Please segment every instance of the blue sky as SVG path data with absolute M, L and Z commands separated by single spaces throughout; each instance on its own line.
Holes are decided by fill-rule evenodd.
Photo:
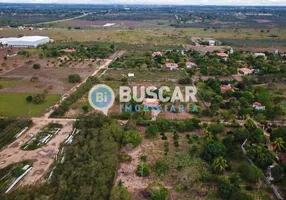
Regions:
M 202 5 L 200 4 L 207 5 L 282 5 L 286 6 L 286 0 L 80 0 L 82 1 L 74 0 L 19 0 L 0 0 L 0 2 L 17 2 L 38 3 L 80 3 L 101 4 L 151 4 L 172 5 Z

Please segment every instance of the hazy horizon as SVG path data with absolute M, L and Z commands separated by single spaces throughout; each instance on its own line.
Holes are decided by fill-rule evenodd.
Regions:
M 97 5 L 95 4 L 104 5 L 139 5 L 183 5 L 202 5 L 200 6 L 207 5 L 205 6 L 210 5 L 216 6 L 214 5 L 222 6 L 226 5 L 227 6 L 286 6 L 286 0 L 256 0 L 258 1 L 252 0 L 217 0 L 211 1 L 205 0 L 193 1 L 175 0 L 177 1 L 171 0 L 82 0 L 80 3 L 76 0 L 64 0 L 66 1 L 60 0 L 61 1 L 55 0 L 22 0 L 18 1 L 12 0 L 6 0 L 4 1 L 0 1 L 0 3 L 27 3 L 36 4 L 40 3 L 51 4 L 92 4 Z

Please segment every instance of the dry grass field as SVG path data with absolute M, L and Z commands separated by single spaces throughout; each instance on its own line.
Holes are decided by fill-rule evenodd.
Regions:
M 69 30 L 65 28 L 53 28 L 46 30 L 35 30 L 31 31 L 27 30 L 10 29 L 0 30 L 0 37 L 17 36 L 21 34 L 24 35 L 47 35 L 56 41 L 105 41 L 117 43 L 124 43 L 142 45 L 186 45 L 191 43 L 188 38 L 196 36 L 201 37 L 228 38 L 233 39 L 256 39 L 275 40 L 271 36 L 275 35 L 275 39 L 286 40 L 286 32 L 284 29 L 274 28 L 269 30 L 269 32 L 265 31 L 263 33 L 257 29 L 229 29 L 231 28 L 209 29 L 205 30 L 202 28 L 175 28 L 171 27 L 165 28 L 135 28 L 131 29 L 127 28 L 118 28 L 113 28 L 81 29 L 75 29 Z

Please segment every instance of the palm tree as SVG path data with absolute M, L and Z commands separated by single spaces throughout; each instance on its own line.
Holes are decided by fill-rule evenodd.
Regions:
M 218 157 L 213 161 L 213 165 L 212 165 L 215 172 L 218 173 L 223 173 L 227 167 L 228 166 L 227 161 L 227 160 L 222 157 Z
M 275 138 L 275 140 L 273 141 L 273 145 L 275 150 L 281 151 L 281 149 L 284 149 L 284 143 L 285 143 L 283 139 L 280 137 L 279 137 Z

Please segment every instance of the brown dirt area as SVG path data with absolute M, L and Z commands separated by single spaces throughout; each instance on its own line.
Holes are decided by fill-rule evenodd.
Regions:
M 0 152 L 0 168 L 3 168 L 11 164 L 19 162 L 26 160 L 33 160 L 33 169 L 21 180 L 20 185 L 29 185 L 44 181 L 43 176 L 46 175 L 54 161 L 61 143 L 65 140 L 66 136 L 72 132 L 73 125 L 72 127 L 73 121 L 60 121 L 54 120 L 53 123 L 59 123 L 63 125 L 63 127 L 57 135 L 47 144 L 43 147 L 35 150 L 29 151 L 25 151 L 20 149 L 21 144 L 27 142 L 30 138 L 29 134 L 34 134 L 38 133 L 41 129 L 51 122 L 50 120 L 41 120 L 37 120 L 37 125 L 35 125 L 24 134 L 5 149 Z
M 76 84 L 68 83 L 68 76 L 72 74 L 79 74 L 83 80 L 84 79 L 91 75 L 98 66 L 95 62 L 89 67 L 90 62 L 86 62 L 80 63 L 74 67 L 57 67 L 51 66 L 47 67 L 43 64 L 48 60 L 43 60 L 36 61 L 42 66 L 40 69 L 36 70 L 32 68 L 32 64 L 25 64 L 25 66 L 20 67 L 13 70 L 3 75 L 2 78 L 7 81 L 12 80 L 18 80 L 22 81 L 27 82 L 27 84 L 21 85 L 16 85 L 12 87 L 9 87 L 1 89 L 1 92 L 16 92 L 37 93 L 43 92 L 44 89 L 48 89 L 49 93 L 58 94 L 62 94 L 66 92 Z M 35 81 L 30 81 L 32 77 L 36 77 L 39 79 Z

